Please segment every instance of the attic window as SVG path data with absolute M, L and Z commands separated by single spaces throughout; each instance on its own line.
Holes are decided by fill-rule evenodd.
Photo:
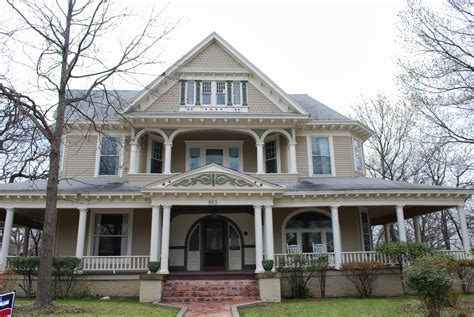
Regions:
M 232 92 L 233 96 L 233 105 L 241 105 L 241 83 L 239 82 L 234 82 L 233 84 L 233 88 Z
M 186 103 L 189 105 L 194 105 L 195 101 L 195 86 L 193 81 L 188 81 L 186 84 Z

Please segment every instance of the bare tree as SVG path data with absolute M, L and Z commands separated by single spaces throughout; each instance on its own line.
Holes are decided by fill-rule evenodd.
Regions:
M 95 121 L 94 112 L 85 112 L 76 106 L 80 102 L 92 101 L 96 90 L 101 90 L 105 100 L 114 93 L 109 83 L 121 76 L 135 72 L 138 67 L 158 63 L 159 54 L 156 50 L 161 40 L 175 27 L 161 23 L 159 15 L 152 11 L 147 19 L 132 15 L 126 10 L 114 13 L 115 8 L 110 1 L 79 0 L 57 1 L 42 0 L 32 1 L 6 0 L 11 12 L 3 12 L 2 16 L 12 15 L 19 19 L 19 25 L 12 26 L 10 31 L 2 32 L 4 39 L 0 43 L 5 43 L 10 47 L 17 47 L 18 51 L 10 55 L 11 71 L 18 67 L 29 66 L 30 74 L 34 74 L 34 79 L 7 78 L 13 71 L 0 78 L 0 95 L 11 103 L 29 120 L 45 139 L 49 145 L 49 161 L 46 202 L 43 231 L 41 236 L 39 277 L 36 304 L 43 308 L 52 305 L 52 260 L 57 220 L 57 196 L 58 190 L 61 141 L 66 123 L 72 119 L 90 122 L 91 129 L 99 130 Z M 70 92 L 73 85 L 86 86 L 85 90 Z M 122 25 L 133 26 L 119 32 Z M 115 41 L 106 41 L 109 36 L 115 36 Z M 46 94 L 46 98 L 39 97 L 39 93 Z M 128 34 L 132 28 L 134 34 Z
M 473 101 L 474 95 L 474 7 L 471 0 L 447 0 L 441 8 L 429 6 L 420 0 L 408 0 L 406 9 L 401 13 L 399 26 L 401 35 L 401 43 L 406 51 L 406 55 L 400 57 L 398 63 L 401 68 L 400 83 L 405 91 L 405 95 L 411 95 L 418 109 L 436 126 L 441 128 L 442 135 L 446 140 L 465 143 L 474 143 L 474 105 Z

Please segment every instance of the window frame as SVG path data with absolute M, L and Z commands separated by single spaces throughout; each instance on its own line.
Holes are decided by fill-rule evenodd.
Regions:
M 196 104 L 196 81 L 194 80 L 186 80 L 185 83 L 185 99 L 184 97 L 185 105 L 188 106 L 195 106 Z M 193 101 L 192 103 L 188 103 L 188 87 L 190 83 L 193 83 Z
M 264 151 L 264 165 L 265 173 L 268 174 L 280 174 L 281 172 L 281 167 L 280 138 L 280 134 L 275 134 L 277 135 L 273 135 L 267 136 L 263 142 L 264 143 L 263 147 Z M 267 142 L 271 142 L 275 140 L 276 148 L 277 172 L 275 173 L 268 173 L 266 170 L 266 160 L 267 162 L 266 156 L 265 145 Z
M 200 148 L 199 167 L 197 168 L 204 166 L 206 163 L 206 149 L 223 149 L 223 166 L 229 169 L 229 148 L 239 148 L 239 168 L 238 172 L 243 172 L 243 144 L 244 140 L 200 140 L 196 141 L 192 140 L 185 140 L 186 150 L 186 158 L 185 162 L 186 166 L 185 171 L 191 171 L 190 166 L 190 148 Z
M 352 149 L 354 166 L 354 170 L 359 173 L 363 175 L 365 175 L 365 160 L 363 148 L 363 142 L 359 139 L 352 137 Z M 355 149 L 354 142 L 359 143 L 361 152 L 362 166 L 362 170 L 357 169 L 357 162 Z
M 151 174 L 151 163 L 152 147 L 153 141 L 157 141 L 163 144 L 162 151 L 162 172 L 160 173 L 152 173 L 155 174 L 163 174 L 164 166 L 164 158 L 165 150 L 164 141 L 163 137 L 157 135 L 151 134 L 148 135 L 147 154 L 147 162 L 146 169 L 147 173 Z
M 360 228 L 361 246 L 363 251 L 372 251 L 373 249 L 373 245 L 372 234 L 370 216 L 369 212 L 367 208 L 359 208 L 359 218 Z M 366 250 L 365 248 L 364 237 L 365 234 L 363 230 L 363 225 L 362 214 L 364 214 L 364 212 L 367 216 L 367 221 L 369 230 L 368 232 L 370 244 L 370 250 Z
M 335 177 L 336 175 L 335 158 L 334 156 L 333 135 L 313 134 L 308 136 L 307 137 L 307 152 L 309 175 L 311 177 Z M 327 138 L 329 143 L 330 162 L 331 166 L 331 173 L 329 174 L 314 174 L 313 164 L 312 145 L 312 138 Z
M 119 152 L 119 155 L 118 170 L 116 175 L 103 175 L 99 174 L 100 170 L 100 168 L 101 148 L 102 139 L 108 137 L 103 135 L 99 134 L 98 133 L 97 141 L 96 156 L 95 173 L 95 177 L 104 177 L 117 178 L 121 178 L 123 174 L 123 170 L 125 141 L 125 136 L 122 134 L 111 134 L 107 136 L 111 138 L 119 138 L 121 144 L 121 148 Z
M 126 254 L 122 254 L 121 256 L 132 256 L 133 228 L 133 217 L 134 213 L 133 209 L 127 209 L 121 208 L 123 209 L 118 208 L 113 210 L 107 209 L 91 209 L 88 215 L 89 219 L 88 220 L 89 224 L 88 231 L 88 237 L 86 254 L 90 256 L 94 256 L 94 239 L 95 219 L 97 214 L 105 214 L 112 215 L 110 214 L 119 215 L 128 215 L 128 233 L 127 250 Z

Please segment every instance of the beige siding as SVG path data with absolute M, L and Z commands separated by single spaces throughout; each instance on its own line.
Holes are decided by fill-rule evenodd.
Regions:
M 58 256 L 74 256 L 76 252 L 77 232 L 78 228 L 79 212 L 76 210 L 60 210 L 58 214 L 57 230 L 56 243 L 56 247 L 55 254 Z
M 351 176 L 355 176 L 353 161 L 352 148 L 351 138 L 347 136 L 333 136 L 333 144 L 335 164 L 336 176 L 343 177 Z
M 296 147 L 296 152 L 297 168 L 298 174 L 302 177 L 309 177 L 308 157 L 307 142 L 307 138 L 303 136 L 297 136 L 296 139 L 297 144 Z
M 180 83 L 178 82 L 165 92 L 159 95 L 157 99 L 148 107 L 147 107 L 146 111 L 171 112 L 175 112 L 178 111 L 179 104 L 180 100 Z M 150 95 L 151 99 L 156 96 Z
M 84 136 L 68 135 L 68 146 L 65 159 L 67 162 L 65 166 L 65 172 L 64 170 L 65 177 L 94 177 L 95 171 L 96 154 L 98 137 L 96 135 L 92 136 Z
M 280 135 L 279 140 L 280 151 L 281 169 L 281 173 L 287 173 L 288 171 L 288 152 L 287 148 L 288 146 L 288 142 L 286 138 Z
M 147 171 L 147 162 L 148 142 L 148 136 L 146 133 L 140 140 L 140 159 L 138 171 L 141 173 L 146 173 Z
M 277 113 L 282 112 L 271 100 L 266 97 L 255 87 L 250 83 L 248 85 L 248 98 L 249 112 L 268 113 Z
M 244 67 L 216 43 L 212 43 L 200 53 L 187 63 L 183 66 L 186 67 L 201 68 L 226 69 L 230 68 L 235 69 L 244 69 Z
M 150 249 L 151 225 L 151 209 L 135 209 L 133 215 L 133 225 L 132 242 L 132 246 L 131 255 L 149 255 Z

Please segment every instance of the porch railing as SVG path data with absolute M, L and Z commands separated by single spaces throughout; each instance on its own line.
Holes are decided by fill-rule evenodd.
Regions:
M 442 250 L 440 251 L 444 252 L 452 257 L 457 260 L 462 260 L 471 259 L 472 257 L 471 255 L 464 251 L 456 250 Z
M 142 271 L 148 270 L 148 266 L 149 256 L 84 256 L 82 259 L 82 270 L 85 271 Z
M 334 253 L 333 252 L 329 252 L 325 253 L 310 253 L 288 254 L 275 254 L 275 268 L 287 268 L 291 267 L 295 265 L 295 256 L 302 257 L 301 261 L 304 262 L 308 262 L 308 261 L 316 259 L 317 257 L 325 255 L 328 256 L 328 261 L 330 266 L 333 267 L 334 265 Z

